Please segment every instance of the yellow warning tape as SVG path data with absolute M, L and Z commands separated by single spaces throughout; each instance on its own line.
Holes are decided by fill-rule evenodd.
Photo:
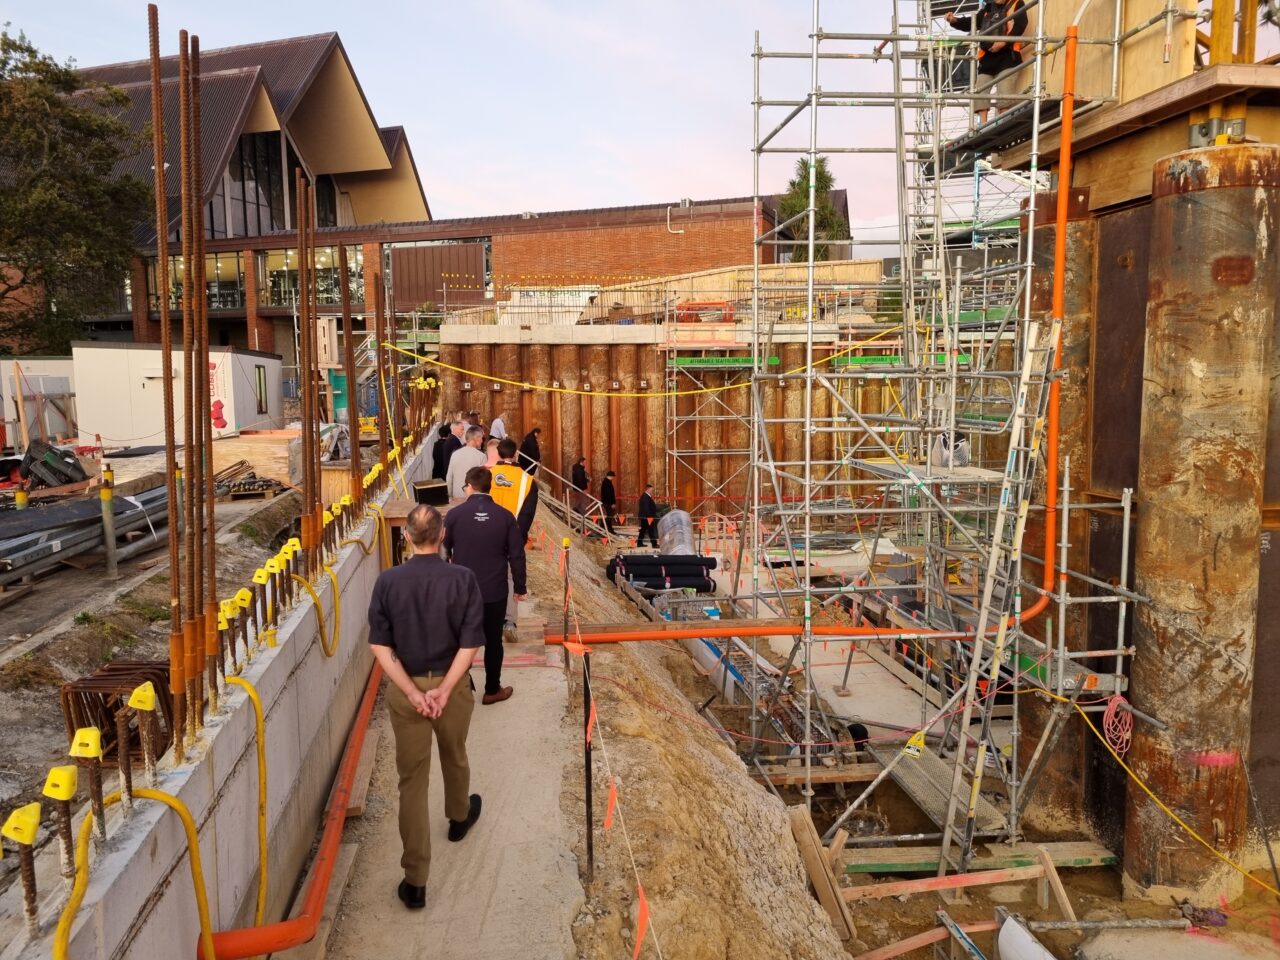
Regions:
M 751 380 L 722 386 L 685 390 L 653 392 L 639 392 L 596 390 L 541 385 L 499 377 L 448 364 L 436 358 L 427 357 L 399 347 L 387 341 L 383 346 L 423 363 L 430 363 L 439 367 L 479 379 L 525 389 L 570 395 L 638 398 L 653 399 L 707 394 L 750 387 Z M 881 331 L 873 336 L 814 362 L 814 367 L 834 360 L 873 343 L 890 334 L 901 331 L 903 327 L 898 325 Z M 783 372 L 781 376 L 788 376 L 809 369 L 810 364 L 804 364 Z

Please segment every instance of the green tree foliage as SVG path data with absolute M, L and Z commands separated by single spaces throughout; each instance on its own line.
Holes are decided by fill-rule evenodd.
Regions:
M 829 170 L 826 157 L 819 156 L 816 163 L 815 236 L 815 260 L 822 261 L 830 259 L 830 245 L 826 242 L 848 238 L 848 225 L 832 203 L 831 193 L 835 185 L 834 177 Z M 801 157 L 797 162 L 795 175 L 788 185 L 787 191 L 779 198 L 778 211 L 779 222 L 784 222 L 806 211 L 809 201 L 809 168 L 807 158 Z M 807 221 L 802 219 L 791 225 L 790 230 L 797 239 L 807 239 Z M 805 247 L 794 247 L 793 260 L 804 260 L 808 256 Z
M 119 161 L 140 149 L 141 141 L 118 117 L 128 100 L 121 90 L 86 83 L 70 64 L 60 64 L 31 45 L 22 34 L 15 35 L 0 30 L 0 266 L 0 345 L 21 352 L 65 352 L 68 344 L 83 328 L 84 321 L 109 309 L 129 270 L 135 250 L 134 228 L 147 220 L 151 202 L 151 189 L 138 178 L 112 175 Z

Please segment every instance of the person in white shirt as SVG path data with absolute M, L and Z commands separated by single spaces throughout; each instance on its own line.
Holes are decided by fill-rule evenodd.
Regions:
M 489 427 L 489 432 L 492 437 L 499 440 L 506 438 L 508 434 L 504 420 L 505 412 L 499 411 L 495 416 Z
M 449 459 L 446 480 L 450 500 L 459 500 L 467 497 L 464 490 L 467 471 L 474 467 L 483 467 L 486 462 L 486 455 L 482 447 L 485 433 L 483 427 L 473 426 L 466 429 L 463 440 L 463 447 L 455 452 Z

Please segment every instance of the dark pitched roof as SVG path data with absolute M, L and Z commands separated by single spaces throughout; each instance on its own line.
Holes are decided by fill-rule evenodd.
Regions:
M 397 151 L 402 143 L 407 154 L 419 191 L 422 195 L 426 209 L 428 220 L 432 219 L 430 209 L 413 154 L 408 142 L 404 126 L 379 127 L 379 134 L 390 161 L 394 165 Z
M 214 193 L 263 81 L 262 70 L 257 67 L 206 72 L 202 56 L 201 97 L 201 160 L 203 181 L 202 197 L 206 202 Z M 165 132 L 166 189 L 172 225 L 180 216 L 180 145 L 178 133 L 180 128 L 178 80 L 176 76 L 161 81 Z M 152 104 L 150 82 L 146 80 L 119 85 L 127 96 L 129 102 L 116 116 L 133 130 L 143 131 L 151 121 Z M 148 137 L 140 150 L 120 161 L 113 172 L 116 176 L 132 175 L 149 184 L 153 182 L 153 147 Z M 154 243 L 154 223 L 148 223 L 138 234 L 139 243 Z
M 201 73 L 207 75 L 215 72 L 260 67 L 274 106 L 282 124 L 286 123 L 313 79 L 339 41 L 337 32 L 319 34 L 200 51 Z M 88 78 L 119 86 L 149 81 L 150 67 L 148 59 L 131 62 L 81 68 L 81 73 Z M 178 58 L 174 55 L 161 59 L 162 77 L 166 80 L 177 78 Z

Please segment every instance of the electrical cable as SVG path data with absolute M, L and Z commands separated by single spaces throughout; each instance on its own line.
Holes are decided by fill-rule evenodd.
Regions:
M 268 790 L 264 711 L 261 700 L 253 684 L 241 677 L 232 676 L 224 678 L 227 684 L 238 686 L 245 690 L 253 709 L 255 717 L 259 788 L 257 816 L 258 820 L 259 872 L 254 924 L 259 927 L 264 922 L 268 887 L 267 803 Z

